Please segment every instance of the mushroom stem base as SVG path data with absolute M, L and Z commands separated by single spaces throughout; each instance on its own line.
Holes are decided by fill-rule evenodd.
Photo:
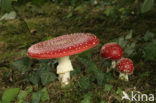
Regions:
M 59 74 L 59 78 L 58 78 L 61 83 L 62 87 L 64 87 L 64 86 L 69 84 L 70 76 L 70 72 L 66 72 L 66 73 Z
M 73 69 L 69 56 L 65 56 L 65 57 L 58 58 L 58 63 L 59 63 L 57 67 L 57 73 L 59 76 L 59 81 L 60 81 L 62 86 L 64 86 L 68 84 L 69 84 L 70 76 L 70 71 L 73 71 Z
M 128 75 L 124 73 L 120 73 L 119 78 L 119 79 L 127 81 L 129 81 Z
M 116 61 L 114 59 L 112 62 L 111 68 L 114 69 L 116 66 Z
M 113 60 L 110 68 L 108 67 L 106 72 L 108 73 L 109 72 L 114 69 L 116 65 L 116 61 L 114 60 Z

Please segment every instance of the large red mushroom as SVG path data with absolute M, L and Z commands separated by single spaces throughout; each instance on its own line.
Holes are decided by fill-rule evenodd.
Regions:
M 121 79 L 126 81 L 130 80 L 128 78 L 128 75 L 133 74 L 134 69 L 134 65 L 131 59 L 127 58 L 123 58 L 121 59 L 117 62 L 116 69 L 120 74 L 119 79 Z
M 75 34 L 70 34 L 57 37 L 50 40 L 45 41 L 41 42 L 38 43 L 31 46 L 28 50 L 27 55 L 32 58 L 43 59 L 47 59 L 58 58 L 58 63 L 59 63 L 57 67 L 57 73 L 59 76 L 59 80 L 63 86 L 69 84 L 70 76 L 70 71 L 73 71 L 73 67 L 70 60 L 69 56 L 72 55 L 80 53 L 89 49 L 97 45 L 99 42 L 98 38 L 94 35 L 89 33 L 73 33 Z
M 116 64 L 116 60 L 121 59 L 121 58 L 123 55 L 123 50 L 121 46 L 117 43 L 113 42 L 109 43 L 107 43 L 102 46 L 101 50 L 100 54 L 101 52 L 101 55 L 103 58 L 112 60 L 112 64 L 111 68 L 108 69 L 107 72 L 111 70 L 113 68 L 115 68 Z

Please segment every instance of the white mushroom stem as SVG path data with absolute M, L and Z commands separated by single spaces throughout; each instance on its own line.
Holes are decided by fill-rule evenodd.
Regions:
M 120 73 L 119 78 L 119 79 L 127 81 L 129 81 L 128 76 L 128 74 L 124 73 Z
M 114 59 L 112 62 L 111 68 L 114 69 L 116 66 L 116 61 Z
M 64 86 L 68 84 L 69 84 L 70 76 L 70 71 L 73 71 L 73 69 L 69 56 L 64 56 L 66 57 L 62 57 L 58 59 L 58 63 L 59 63 L 57 67 L 57 73 L 59 76 L 59 81 L 60 81 L 62 86 Z
M 117 61 L 113 60 L 110 68 L 107 68 L 107 73 L 111 71 L 111 70 L 115 68 L 116 64 L 116 62 Z
M 66 72 L 66 73 L 59 74 L 59 81 L 61 82 L 62 86 L 68 85 L 69 84 L 70 76 L 70 72 Z

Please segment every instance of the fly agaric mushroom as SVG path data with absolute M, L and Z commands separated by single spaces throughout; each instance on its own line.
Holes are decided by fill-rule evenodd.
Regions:
M 40 59 L 47 59 L 58 58 L 58 63 L 59 63 L 57 67 L 57 73 L 59 76 L 59 81 L 61 82 L 62 86 L 69 84 L 70 76 L 70 71 L 73 71 L 73 69 L 69 56 L 72 55 L 80 53 L 93 47 L 97 45 L 99 42 L 98 38 L 94 35 L 89 33 L 75 33 L 73 34 L 60 36 L 53 39 L 41 42 L 33 45 L 29 48 L 27 53 L 29 57 Z
M 117 62 L 116 69 L 119 73 L 120 71 L 120 76 L 119 77 L 120 79 L 128 81 L 129 79 L 128 80 L 128 75 L 133 74 L 134 68 L 134 66 L 132 60 L 131 60 L 127 58 L 123 58 L 121 59 Z
M 104 45 L 103 46 L 101 49 L 101 56 L 104 58 L 112 60 L 112 64 L 111 68 L 107 70 L 108 73 L 111 69 L 115 68 L 116 64 L 116 60 L 120 59 L 123 55 L 123 51 L 120 45 L 114 42 L 110 43 L 107 43 Z

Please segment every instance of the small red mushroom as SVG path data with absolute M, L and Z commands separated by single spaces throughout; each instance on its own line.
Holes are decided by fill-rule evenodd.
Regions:
M 62 85 L 67 85 L 69 83 L 70 77 L 70 71 L 74 70 L 73 69 L 69 56 L 72 55 L 80 53 L 89 49 L 97 45 L 99 42 L 98 38 L 94 35 L 89 33 L 73 33 L 75 34 L 70 34 L 57 37 L 53 39 L 45 41 L 32 45 L 28 50 L 27 55 L 31 57 L 31 58 L 44 59 L 58 58 L 58 61 L 59 63 L 57 67 L 57 73 L 59 76 L 59 82 L 60 80 Z
M 119 77 L 120 79 L 128 81 L 129 79 L 128 80 L 128 75 L 133 74 L 134 69 L 134 65 L 131 59 L 127 58 L 123 58 L 121 59 L 117 62 L 116 69 L 119 73 L 120 71 L 120 76 Z
M 119 44 L 114 42 L 110 43 L 108 43 L 102 46 L 104 47 L 101 48 L 101 52 L 100 52 L 102 57 L 108 59 L 112 60 L 112 64 L 111 68 L 106 72 L 110 71 L 110 69 L 115 68 L 116 64 L 116 60 L 121 59 L 121 58 L 123 55 L 123 50 Z

